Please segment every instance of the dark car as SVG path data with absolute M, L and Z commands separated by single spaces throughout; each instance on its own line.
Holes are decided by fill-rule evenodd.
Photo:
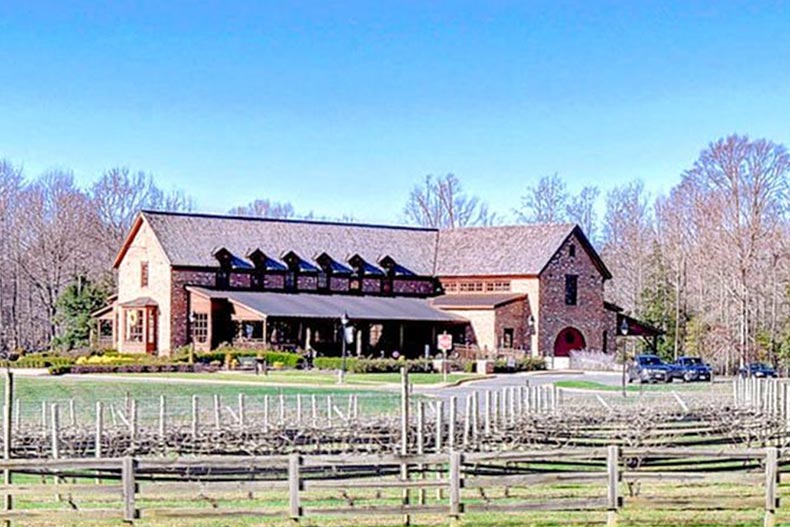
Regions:
M 703 362 L 701 358 L 697 357 L 680 357 L 675 361 L 673 373 L 675 378 L 681 379 L 685 382 L 700 381 L 712 381 L 712 368 Z
M 754 362 L 756 363 L 750 363 L 744 366 L 739 370 L 739 374 L 743 377 L 777 377 L 777 373 L 775 369 L 769 365 L 762 363 Z
M 638 381 L 642 383 L 657 382 L 671 382 L 674 378 L 674 366 L 665 363 L 656 355 L 637 355 L 628 370 L 628 382 Z

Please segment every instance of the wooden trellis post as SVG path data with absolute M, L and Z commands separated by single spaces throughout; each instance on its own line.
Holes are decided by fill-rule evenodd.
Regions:
M 615 445 L 610 445 L 607 450 L 607 527 L 615 527 L 618 522 L 618 510 L 620 505 L 619 490 L 620 473 L 619 472 L 619 447 Z
M 779 479 L 778 468 L 778 452 L 776 447 L 767 447 L 765 457 L 765 502 L 764 527 L 773 527 L 775 524 L 775 513 L 777 506 L 777 484 Z

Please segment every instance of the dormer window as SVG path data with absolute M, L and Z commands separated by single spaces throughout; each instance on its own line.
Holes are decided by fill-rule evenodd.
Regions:
M 410 270 L 396 262 L 391 256 L 387 255 L 380 259 L 378 263 L 386 270 L 389 276 L 416 276 L 416 274 Z
M 383 276 L 385 273 L 379 268 L 369 263 L 357 254 L 349 258 L 348 262 L 352 267 L 358 276 Z
M 230 285 L 230 275 L 232 268 L 233 255 L 230 251 L 223 247 L 218 249 L 213 252 L 213 255 L 217 260 L 219 264 L 219 269 L 216 274 L 215 285 L 218 289 L 227 289 Z
M 280 262 L 269 256 L 260 249 L 256 249 L 247 255 L 247 256 L 257 270 L 261 272 L 274 271 L 285 271 L 287 267 Z

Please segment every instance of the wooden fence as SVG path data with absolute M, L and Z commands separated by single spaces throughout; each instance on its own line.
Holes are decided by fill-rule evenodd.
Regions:
M 608 525 L 617 525 L 619 514 L 633 497 L 628 491 L 635 483 L 646 482 L 710 484 L 713 493 L 717 483 L 732 482 L 762 488 L 765 525 L 773 525 L 779 502 L 777 495 L 782 451 L 774 447 L 759 449 L 625 449 L 613 445 L 606 448 L 488 453 L 452 451 L 447 454 L 364 456 L 289 455 L 285 456 L 144 458 L 2 460 L 0 466 L 9 479 L 0 488 L 0 494 L 7 496 L 0 517 L 4 521 L 37 519 L 112 518 L 133 522 L 139 518 L 233 516 L 292 519 L 356 515 L 401 516 L 406 523 L 412 515 L 443 515 L 452 523 L 469 513 L 515 513 L 527 511 L 600 511 Z M 736 509 L 744 504 L 712 495 L 695 503 L 684 498 L 638 498 L 641 505 L 655 508 Z M 537 492 L 541 485 L 588 485 L 593 493 L 579 497 L 545 498 Z M 238 506 L 239 498 L 222 500 L 228 494 L 243 495 L 253 507 Z M 25 508 L 15 508 L 17 499 L 25 498 Z M 313 494 L 330 491 L 334 499 Z M 34 507 L 29 500 L 41 500 Z

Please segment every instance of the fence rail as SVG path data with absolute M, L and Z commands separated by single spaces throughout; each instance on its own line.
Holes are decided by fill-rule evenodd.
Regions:
M 759 449 L 628 449 L 613 445 L 604 448 L 496 453 L 450 451 L 445 454 L 377 455 L 373 456 L 303 455 L 238 457 L 218 456 L 163 458 L 51 459 L 9 459 L 0 461 L 0 469 L 13 476 L 29 475 L 24 483 L 11 480 L 0 487 L 0 495 L 50 501 L 50 505 L 14 509 L 11 499 L 0 513 L 0 520 L 86 516 L 122 519 L 129 522 L 154 517 L 244 516 L 299 519 L 341 515 L 442 515 L 452 521 L 474 512 L 573 511 L 598 511 L 607 515 L 607 525 L 617 525 L 620 511 L 631 502 L 658 508 L 690 507 L 728 509 L 727 501 L 654 498 L 629 495 L 623 488 L 639 482 L 677 482 L 714 485 L 718 483 L 762 484 L 761 502 L 766 525 L 773 525 L 778 504 L 777 489 L 783 464 L 790 462 L 783 451 L 774 447 Z M 590 485 L 588 495 L 541 499 L 536 486 L 558 484 Z M 237 501 L 221 502 L 223 493 L 266 494 L 266 500 L 249 500 L 250 506 L 239 506 Z M 103 497 L 103 507 L 82 507 L 83 498 L 93 500 Z M 343 500 L 310 495 L 326 491 L 347 497 Z M 718 469 L 706 471 L 700 461 L 716 461 Z M 57 495 L 68 507 L 52 506 L 52 495 Z M 377 498 L 354 498 L 355 493 L 374 492 Z M 518 499 L 508 495 L 518 488 L 525 492 Z M 580 466 L 559 466 L 575 459 Z M 743 505 L 742 500 L 731 503 L 732 509 Z M 675 465 L 666 465 L 669 459 L 681 462 Z M 729 462 L 733 464 L 724 471 L 721 466 Z M 171 505 L 168 499 L 183 505 Z M 504 490 L 495 495 L 492 489 Z M 273 502 L 284 505 L 264 505 Z

